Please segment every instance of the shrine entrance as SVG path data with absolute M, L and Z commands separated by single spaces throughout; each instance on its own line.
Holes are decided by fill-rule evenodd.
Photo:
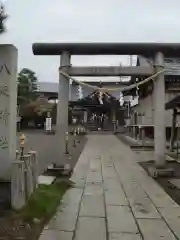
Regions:
M 82 121 L 88 131 L 113 131 L 114 129 L 113 114 L 115 114 L 115 117 L 117 121 L 122 118 L 123 120 L 124 118 L 123 113 L 124 109 L 116 98 L 110 94 L 106 92 L 96 91 L 94 91 L 87 96 L 77 101 L 70 101 L 69 106 L 74 109 L 78 108 L 78 110 L 82 109 L 84 113 L 84 117 L 83 115 L 79 120 L 80 124 Z
M 165 135 L 165 101 L 164 60 L 164 56 L 169 57 L 180 56 L 180 47 L 178 44 L 158 43 L 48 43 L 35 43 L 33 46 L 33 53 L 36 55 L 59 55 L 61 56 L 59 72 L 59 94 L 57 116 L 57 128 L 58 146 L 60 150 L 60 156 L 65 152 L 65 137 L 68 130 L 68 113 L 69 91 L 69 80 L 74 81 L 81 85 L 85 85 L 101 92 L 110 92 L 115 90 L 90 86 L 86 83 L 82 83 L 72 76 L 99 76 L 103 77 L 114 76 L 132 76 L 146 78 L 142 81 L 129 86 L 119 86 L 119 92 L 127 91 L 133 88 L 139 87 L 149 81 L 153 80 L 154 88 L 154 137 L 156 168 L 160 168 L 164 167 L 166 162 L 165 157 L 166 148 Z M 76 67 L 71 65 L 71 55 L 144 55 L 152 58 L 153 65 L 137 66 L 124 66 L 126 67 L 118 66 L 100 67 L 96 66 L 86 67 Z M 116 121 L 115 109 L 112 107 L 112 121 Z

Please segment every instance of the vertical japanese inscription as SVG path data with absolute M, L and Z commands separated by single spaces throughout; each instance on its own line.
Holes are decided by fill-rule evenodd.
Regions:
M 8 147 L 8 140 L 6 134 L 4 134 L 2 133 L 4 129 L 4 128 L 8 128 L 8 123 L 9 113 L 7 104 L 9 104 L 9 102 L 7 98 L 9 98 L 9 96 L 8 85 L 5 84 L 0 86 L 0 101 L 1 105 L 0 110 L 0 123 L 1 127 L 0 142 L 0 149 L 7 149 Z M 9 69 L 6 64 L 4 64 L 0 66 L 0 74 L 5 73 L 3 74 L 10 75 L 11 75 L 11 73 Z M 0 83 L 1 85 L 1 80 Z

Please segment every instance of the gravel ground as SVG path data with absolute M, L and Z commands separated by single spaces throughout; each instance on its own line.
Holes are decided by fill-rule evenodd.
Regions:
M 55 135 L 51 135 L 47 134 L 42 130 L 26 130 L 28 131 L 23 131 L 27 138 L 25 148 L 25 152 L 26 152 L 32 149 L 38 152 L 38 158 L 39 166 L 38 164 L 39 174 L 40 174 L 44 172 L 45 169 L 46 171 L 47 166 L 58 160 L 60 164 L 62 164 L 66 162 L 69 156 L 70 155 L 64 155 L 64 159 L 58 159 L 59 154 L 59 150 Z M 75 165 L 78 159 L 79 154 L 85 144 L 86 140 L 86 137 L 82 136 L 78 136 L 79 141 L 81 142 L 77 144 L 77 147 L 73 147 L 73 139 L 74 139 L 72 135 L 70 135 L 69 138 L 69 150 L 72 156 L 71 163 L 70 161 L 72 168 Z M 20 133 L 18 133 L 17 138 L 17 150 L 19 147 L 19 139 Z

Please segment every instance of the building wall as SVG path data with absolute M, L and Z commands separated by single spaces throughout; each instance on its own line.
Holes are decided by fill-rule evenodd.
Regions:
M 147 125 L 154 125 L 154 117 L 153 100 L 153 95 L 150 95 L 144 99 L 139 99 L 139 103 L 135 106 L 132 108 L 133 112 L 137 112 L 137 122 L 138 124 Z M 166 112 L 165 110 L 165 115 L 166 125 L 167 127 L 171 127 L 172 123 L 172 114 L 173 110 L 167 110 Z M 167 102 L 174 98 L 174 97 L 179 94 L 177 93 L 171 92 L 173 93 L 166 93 L 166 102 Z M 134 116 L 132 112 L 131 119 L 131 124 L 134 124 Z

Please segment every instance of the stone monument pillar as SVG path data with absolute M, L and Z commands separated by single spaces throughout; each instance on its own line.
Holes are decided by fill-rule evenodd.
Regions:
M 68 132 L 68 112 L 69 92 L 69 81 L 67 78 L 60 74 L 59 79 L 59 92 L 58 96 L 57 113 L 57 143 L 59 150 L 60 154 L 60 158 L 65 152 L 65 146 L 66 132 Z M 71 57 L 69 52 L 63 52 L 61 56 L 60 65 L 60 70 L 62 70 L 64 72 L 68 73 L 68 69 L 70 65 L 70 57 Z
M 165 84 L 164 73 L 160 73 L 157 77 L 154 82 L 154 133 L 154 141 L 155 155 L 156 167 L 163 167 L 165 164 L 165 156 L 166 142 L 165 121 Z M 164 63 L 164 58 L 163 54 L 160 52 L 156 54 L 155 58 L 155 62 L 154 62 L 156 69 L 157 72 L 163 69 Z
M 17 50 L 14 45 L 7 44 L 3 44 L 5 45 L 0 45 L 0 180 L 10 180 L 11 176 L 12 163 L 16 160 L 16 136 L 17 104 L 17 59 L 18 55 Z

